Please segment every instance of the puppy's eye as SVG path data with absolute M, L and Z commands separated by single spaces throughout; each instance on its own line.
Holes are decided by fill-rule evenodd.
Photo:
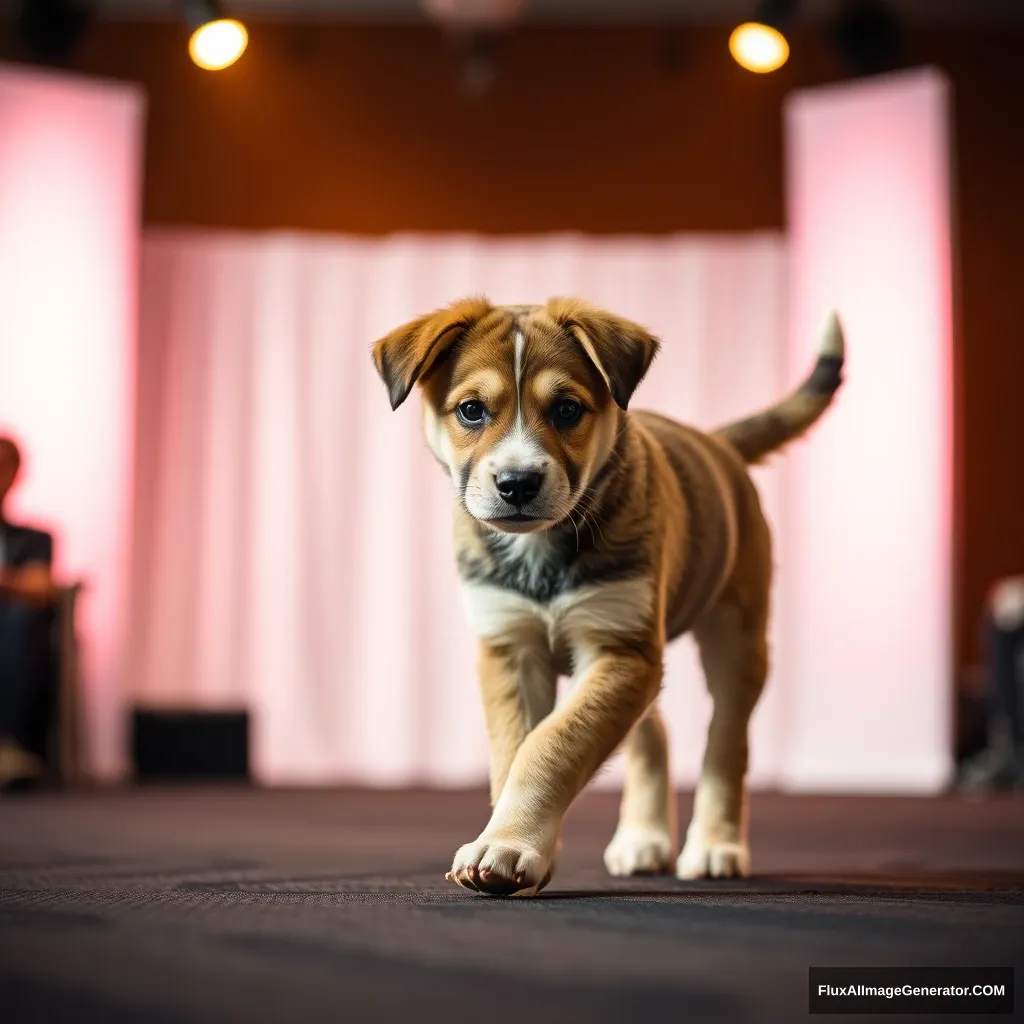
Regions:
M 583 407 L 580 403 L 570 399 L 561 399 L 555 403 L 552 413 L 554 425 L 558 427 L 570 427 L 578 422 L 583 413 Z
M 456 413 L 457 417 L 462 424 L 469 426 L 475 426 L 479 425 L 483 422 L 486 415 L 486 408 L 480 401 L 474 400 L 468 400 L 457 406 Z

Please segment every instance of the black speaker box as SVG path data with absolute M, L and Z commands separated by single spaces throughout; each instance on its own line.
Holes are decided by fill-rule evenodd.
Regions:
M 136 708 L 132 716 L 132 753 L 135 777 L 138 782 L 210 781 L 250 782 L 249 745 L 249 713 L 243 710 L 208 711 L 204 710 L 162 710 Z

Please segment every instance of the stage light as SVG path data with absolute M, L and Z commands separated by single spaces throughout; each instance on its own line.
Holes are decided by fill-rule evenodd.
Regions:
M 94 9 L 80 0 L 23 0 L 17 12 L 15 23 L 15 33 L 18 44 L 30 59 L 41 63 L 58 65 L 63 64 L 70 58 L 94 19 Z
M 462 88 L 467 95 L 477 97 L 487 92 L 497 78 L 497 51 L 503 34 L 522 14 L 526 0 L 420 0 L 420 4 L 427 14 L 452 34 L 462 56 Z
M 194 63 L 206 70 L 220 70 L 236 62 L 246 48 L 248 40 L 247 30 L 241 22 L 224 16 L 218 4 L 212 0 L 186 0 L 184 7 L 187 21 L 193 30 L 189 42 L 189 53 Z
M 847 0 L 840 9 L 833 26 L 833 40 L 849 74 L 856 76 L 867 76 L 893 71 L 905 62 L 905 43 L 901 24 L 886 5 L 875 0 Z
M 522 12 L 525 0 L 421 0 L 422 5 L 428 14 L 438 21 L 452 27 L 464 29 L 499 28 L 507 26 L 518 18 Z
M 189 42 L 189 51 L 193 61 L 200 67 L 207 70 L 220 70 L 232 64 L 241 56 L 247 45 L 247 33 L 245 27 L 238 21 L 231 19 L 220 19 L 207 23 L 194 31 Z
M 744 68 L 755 73 L 768 73 L 781 67 L 788 59 L 790 50 L 788 42 L 782 30 L 791 17 L 796 6 L 795 0 L 767 0 L 760 5 L 751 20 L 736 27 L 730 35 L 729 48 L 734 59 Z
M 776 29 L 770 26 L 758 23 L 744 23 L 736 28 L 730 36 L 729 47 L 734 58 L 743 68 L 756 73 L 766 73 L 776 70 L 785 63 L 789 55 L 789 46 L 785 37 Z

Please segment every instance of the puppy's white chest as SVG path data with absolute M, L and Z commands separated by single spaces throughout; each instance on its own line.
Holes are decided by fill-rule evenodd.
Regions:
M 463 603 L 469 623 L 476 635 L 485 639 L 521 642 L 539 633 L 542 626 L 551 650 L 567 649 L 575 654 L 600 638 L 633 635 L 650 625 L 655 590 L 650 578 L 645 577 L 583 586 L 564 593 L 547 602 L 535 601 L 513 590 L 487 584 L 464 582 L 461 589 Z

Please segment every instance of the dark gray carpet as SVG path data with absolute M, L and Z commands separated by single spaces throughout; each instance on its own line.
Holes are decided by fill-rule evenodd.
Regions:
M 807 970 L 810 965 L 1024 966 L 1024 802 L 754 796 L 752 828 L 756 878 L 746 882 L 683 884 L 671 879 L 613 881 L 602 872 L 601 852 L 614 827 L 615 799 L 588 794 L 569 815 L 563 864 L 550 889 L 533 901 L 490 900 L 452 887 L 442 879 L 455 847 L 475 836 L 487 817 L 484 794 L 229 791 L 194 789 L 19 798 L 0 801 L 0 1020 L 7 1024 L 82 1022 L 317 1022 L 443 1020 L 534 1023 L 644 1020 L 738 1022 L 803 1019 L 807 1011 Z

